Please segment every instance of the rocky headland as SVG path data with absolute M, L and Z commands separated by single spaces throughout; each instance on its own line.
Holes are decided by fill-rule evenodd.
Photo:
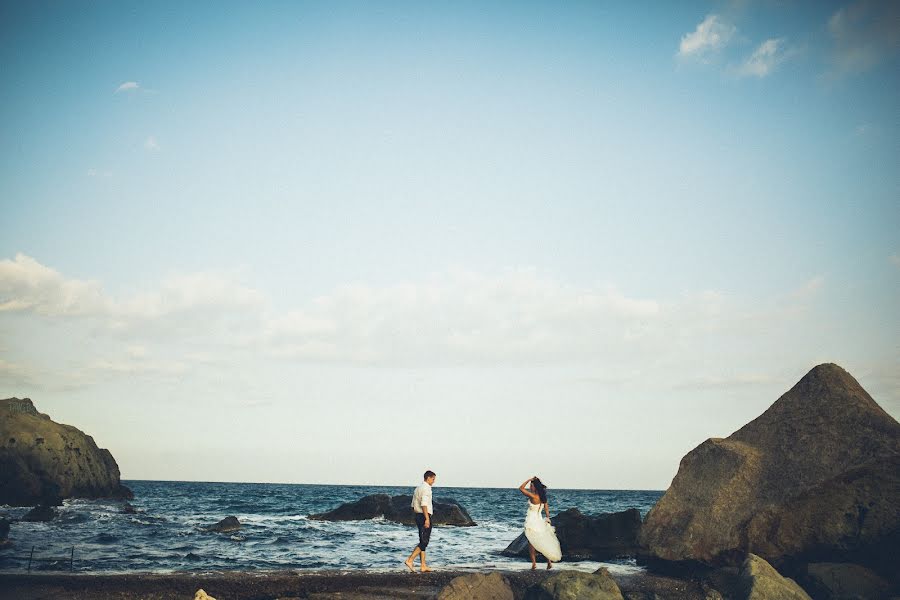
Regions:
M 344 504 L 328 512 L 310 515 L 309 518 L 313 520 L 341 521 L 364 520 L 379 518 L 407 525 L 415 525 L 415 516 L 411 506 L 412 496 L 406 495 L 390 496 L 386 494 L 374 494 L 362 498 L 354 502 Z M 466 510 L 453 499 L 437 499 L 433 501 L 434 509 L 433 522 L 435 526 L 449 525 L 454 526 L 472 526 L 476 525 Z
M 14 506 L 59 505 L 64 498 L 132 498 L 131 491 L 121 484 L 118 465 L 109 451 L 98 447 L 93 438 L 72 426 L 56 423 L 47 415 L 39 413 L 30 399 L 9 398 L 0 401 L 0 503 Z
M 801 580 L 822 571 L 818 563 L 835 563 L 853 568 L 831 571 L 817 579 L 820 585 L 842 573 L 859 577 L 859 568 L 875 577 L 877 587 L 882 576 L 898 586 L 897 558 L 900 554 L 900 424 L 885 412 L 849 373 L 833 363 L 815 367 L 759 417 L 725 439 L 711 438 L 685 456 L 668 491 L 647 515 L 640 533 L 640 560 L 652 568 L 665 570 L 701 567 L 744 566 L 744 570 L 761 571 L 759 562 L 746 566 L 750 554 Z

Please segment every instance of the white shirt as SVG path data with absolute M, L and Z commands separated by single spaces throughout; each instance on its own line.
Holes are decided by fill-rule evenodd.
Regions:
M 423 482 L 416 489 L 413 495 L 411 505 L 415 513 L 423 513 L 426 508 L 429 515 L 433 515 L 432 494 L 432 488 L 427 482 Z

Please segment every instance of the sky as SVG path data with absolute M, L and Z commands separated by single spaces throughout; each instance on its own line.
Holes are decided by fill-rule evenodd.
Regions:
M 442 486 L 514 486 L 537 474 L 552 488 L 666 489 L 683 455 L 709 437 L 725 437 L 760 414 L 815 365 L 831 361 L 846 368 L 893 417 L 900 411 L 900 2 L 760 2 L 604 3 L 263 2 L 259 3 L 3 2 L 0 6 L 0 397 L 29 397 L 56 421 L 76 425 L 113 453 L 125 479 L 413 485 L 431 468 Z

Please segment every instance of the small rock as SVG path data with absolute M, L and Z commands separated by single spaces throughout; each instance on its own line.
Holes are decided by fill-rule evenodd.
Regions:
M 474 574 L 456 577 L 439 592 L 438 600 L 514 600 L 514 595 L 510 585 L 498 572 L 487 574 Z
M 207 528 L 207 531 L 223 533 L 227 533 L 237 531 L 241 528 L 241 525 L 237 518 L 233 516 L 228 516 L 216 524 Z
M 203 589 L 200 589 L 195 593 L 194 600 L 217 600 L 206 593 Z
M 9 543 L 8 536 L 10 529 L 10 521 L 5 518 L 0 518 L 0 546 L 2 546 Z
M 126 502 L 123 507 L 122 512 L 125 514 L 135 514 L 138 512 L 136 508 L 132 505 L 131 504 Z
M 741 598 L 745 600 L 811 600 L 810 596 L 793 580 L 782 576 L 776 569 L 763 559 L 753 554 L 749 554 L 743 564 L 740 574 L 743 594 Z
M 526 600 L 625 600 L 618 586 L 604 567 L 592 574 L 575 571 L 563 571 L 552 575 L 543 581 L 540 585 L 530 589 L 526 596 Z
M 32 509 L 21 518 L 21 521 L 32 522 L 45 522 L 50 521 L 56 517 L 56 511 L 51 506 L 45 505 L 38 505 Z

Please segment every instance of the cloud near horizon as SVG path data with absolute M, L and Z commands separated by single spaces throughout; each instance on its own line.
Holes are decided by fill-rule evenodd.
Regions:
M 832 75 L 839 76 L 849 74 L 863 73 L 872 69 L 900 51 L 900 2 L 874 2 L 866 0 L 859 0 L 840 9 L 831 16 L 827 25 L 833 44 L 831 60 L 832 64 Z
M 22 253 L 12 259 L 0 260 L 0 314 L 40 319 L 73 332 L 79 328 L 65 322 L 84 323 L 85 344 L 59 368 L 59 385 L 86 386 L 106 377 L 127 376 L 181 377 L 192 368 L 235 367 L 249 358 L 304 363 L 409 367 L 507 365 L 602 364 L 607 371 L 640 375 L 640 365 L 683 362 L 690 347 L 715 345 L 734 336 L 752 336 L 771 323 L 788 323 L 802 315 L 798 308 L 813 300 L 823 281 L 816 277 L 762 307 L 710 289 L 666 299 L 635 298 L 610 285 L 577 286 L 561 282 L 530 269 L 517 269 L 490 275 L 463 270 L 437 273 L 423 280 L 380 286 L 357 284 L 341 286 L 286 311 L 274 312 L 265 294 L 240 282 L 235 272 L 205 272 L 170 276 L 140 292 L 113 297 L 98 282 L 72 279 Z M 4 363 L 0 379 L 34 380 L 25 364 Z

